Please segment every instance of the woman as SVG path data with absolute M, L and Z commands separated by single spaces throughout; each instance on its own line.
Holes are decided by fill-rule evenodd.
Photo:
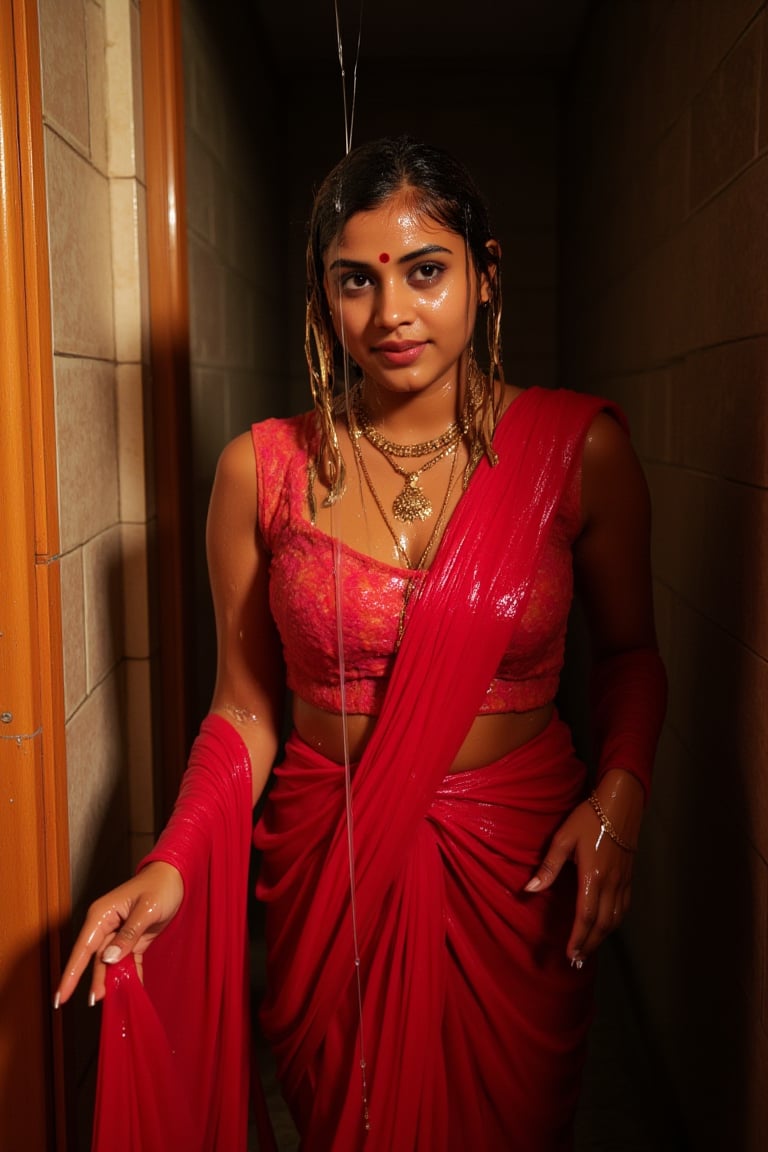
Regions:
M 105 1009 L 104 1032 L 126 1030 L 106 1014 L 137 968 L 158 1003 L 173 1054 L 190 1044 L 190 991 L 177 1011 L 166 1000 L 194 955 L 189 942 L 205 938 L 206 1057 L 186 1068 L 199 1147 L 242 1147 L 244 882 L 249 808 L 273 779 L 254 838 L 262 858 L 257 893 L 266 905 L 268 989 L 261 1022 L 275 1053 L 281 1085 L 307 1150 L 559 1150 L 569 1148 L 590 1013 L 595 950 L 629 908 L 633 859 L 665 702 L 665 677 L 656 646 L 651 593 L 648 492 L 620 413 L 605 400 L 504 384 L 500 366 L 500 251 L 471 178 L 448 154 L 400 138 L 357 147 L 331 172 L 315 197 L 308 252 L 307 347 L 315 409 L 304 416 L 263 422 L 224 448 L 209 511 L 208 553 L 218 635 L 217 685 L 170 826 L 136 877 L 92 906 L 57 996 L 63 1003 L 93 956 L 92 1001 L 103 999 L 107 967 L 120 963 Z M 597 770 L 592 793 L 554 704 L 575 577 L 589 624 L 594 657 L 592 693 Z M 284 676 L 292 696 L 293 727 L 282 762 L 275 770 Z M 486 334 L 487 366 L 481 372 L 474 355 L 476 329 Z M 103 1054 L 101 1096 L 114 1098 L 109 1061 Z

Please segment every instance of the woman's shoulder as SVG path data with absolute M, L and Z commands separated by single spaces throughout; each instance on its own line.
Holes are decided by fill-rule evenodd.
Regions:
M 282 469 L 297 451 L 305 449 L 310 428 L 310 412 L 287 417 L 270 417 L 255 423 L 247 430 L 240 433 L 227 442 L 220 453 L 217 465 L 217 475 L 220 480 L 238 486 L 252 481 L 258 471 Z
M 267 418 L 253 424 L 250 431 L 250 437 L 257 454 L 266 453 L 272 456 L 283 456 L 297 450 L 306 451 L 314 436 L 316 421 L 314 411 L 309 411 L 293 415 Z

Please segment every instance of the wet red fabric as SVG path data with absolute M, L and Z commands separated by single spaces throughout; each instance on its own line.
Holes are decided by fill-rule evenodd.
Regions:
M 352 782 L 357 908 L 371 1129 L 364 1132 L 343 779 L 337 766 L 292 741 L 255 835 L 263 855 L 257 892 L 268 903 L 267 936 L 270 993 L 261 1017 L 276 1054 L 280 1078 L 302 1135 L 304 1152 L 376 1152 L 462 1149 L 552 1152 L 566 1147 L 589 1010 L 589 967 L 577 973 L 566 965 L 565 944 L 574 904 L 567 877 L 542 898 L 521 893 L 554 829 L 581 793 L 584 774 L 557 724 L 528 752 L 474 774 L 465 797 L 443 799 L 462 787 L 444 778 L 476 714 L 525 601 L 540 548 L 590 423 L 605 402 L 568 392 L 531 389 L 514 401 L 496 430 L 497 468 L 481 462 L 448 527 L 427 579 L 410 603 L 405 633 L 379 719 Z
M 532 388 L 512 405 L 497 429 L 498 469 L 482 462 L 449 525 L 429 577 L 410 605 L 408 624 L 381 716 L 354 780 L 354 829 L 359 921 L 368 1038 L 371 1126 L 367 1149 L 384 1152 L 564 1148 L 589 1001 L 590 971 L 575 972 L 565 965 L 563 932 L 573 902 L 567 879 L 551 893 L 528 898 L 520 893 L 548 837 L 581 790 L 583 773 L 558 722 L 522 752 L 479 772 L 443 779 L 508 643 L 535 559 L 586 430 L 602 401 Z M 103 1013 L 94 1138 L 94 1152 L 243 1151 L 246 1145 L 249 1029 L 246 906 L 252 807 L 248 752 L 231 724 L 213 715 L 203 722 L 171 821 L 150 858 L 174 862 L 185 879 L 185 899 L 179 914 L 145 954 L 143 987 L 129 959 L 111 972 Z M 279 994 L 266 1005 L 264 1019 L 273 1038 L 287 1094 L 305 1130 L 304 1152 L 352 1152 L 363 1144 L 345 822 L 339 768 L 320 758 L 308 764 L 293 740 L 258 832 L 264 867 L 261 894 L 269 900 L 269 963 Z M 274 1140 L 264 1124 L 261 1152 L 274 1152 Z M 551 1121 L 544 1115 L 559 1098 Z
M 172 817 L 155 850 L 142 863 L 164 859 L 179 868 L 184 880 L 185 898 L 174 920 L 149 948 L 144 959 L 144 986 L 139 980 L 131 957 L 109 971 L 102 1020 L 93 1146 L 95 1152 L 167 1152 L 171 1149 L 205 1152 L 245 1152 L 248 1120 L 250 1019 L 249 1015 L 246 908 L 252 822 L 251 774 L 247 750 L 235 729 L 224 719 L 213 714 L 205 719 L 194 745 Z M 274 1152 L 276 1147 L 268 1129 L 262 1128 L 261 1152 Z
M 666 671 L 658 650 L 649 647 L 619 653 L 598 662 L 593 669 L 590 687 L 590 707 L 594 758 L 598 764 L 597 779 L 601 779 L 609 769 L 619 768 L 632 774 L 641 782 L 647 802 L 650 794 L 652 774 L 656 750 L 667 707 L 668 686 Z

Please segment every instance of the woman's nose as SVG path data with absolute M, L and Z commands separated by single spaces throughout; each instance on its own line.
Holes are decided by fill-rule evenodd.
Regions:
M 393 329 L 404 323 L 408 323 L 412 318 L 411 312 L 412 306 L 411 295 L 406 284 L 392 280 L 380 282 L 376 297 L 375 322 L 382 328 Z

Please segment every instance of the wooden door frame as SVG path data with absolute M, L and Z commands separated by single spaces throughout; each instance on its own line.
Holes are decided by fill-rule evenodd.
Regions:
M 0 1130 L 7 1148 L 66 1148 L 62 1024 L 51 1008 L 51 990 L 61 968 L 61 927 L 70 912 L 70 899 L 55 424 L 38 17 L 36 0 L 11 0 L 0 5 L 0 384 L 0 514 L 3 554 L 0 564 L 0 841 L 5 865 L 0 871 L 0 997 L 3 1003 L 3 1024 L 0 1030 Z
M 0 457 L 0 846 L 5 864 L 0 873 L 0 1130 L 4 1147 L 67 1152 L 70 1110 L 62 1016 L 51 1009 L 51 992 L 61 972 L 63 930 L 71 915 L 55 409 L 38 0 L 0 0 Z M 159 683 L 154 702 L 158 745 L 156 810 L 161 821 L 174 799 L 190 744 L 191 598 L 187 590 L 191 546 L 188 315 L 182 63 L 179 0 L 143 0 L 141 14 L 145 124 L 149 269 L 151 389 L 157 519 L 157 566 Z
M 180 0 L 143 0 L 141 11 L 141 41 L 147 209 L 150 327 L 151 394 L 157 522 L 157 570 L 159 666 L 159 690 L 154 695 L 158 711 L 159 765 L 155 775 L 155 809 L 162 824 L 174 803 L 193 736 L 194 624 L 192 585 L 193 536 L 188 263 L 184 136 L 183 69 Z

